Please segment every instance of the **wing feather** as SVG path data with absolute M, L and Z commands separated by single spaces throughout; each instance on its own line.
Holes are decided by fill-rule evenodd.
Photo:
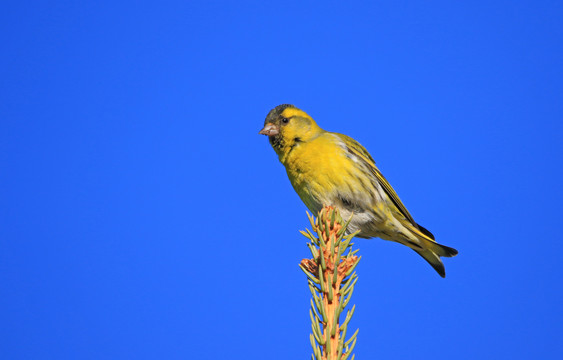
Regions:
M 375 165 L 375 162 L 371 156 L 364 147 L 355 140 L 348 136 L 341 134 L 336 134 L 345 140 L 344 143 L 347 151 L 361 160 L 364 165 L 371 173 L 400 212 L 413 226 L 417 230 L 419 230 L 418 224 L 415 221 L 404 205 L 395 191 L 391 186 L 387 180 Z

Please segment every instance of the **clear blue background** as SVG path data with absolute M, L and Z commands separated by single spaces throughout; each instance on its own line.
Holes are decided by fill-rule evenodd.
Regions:
M 351 326 L 361 328 L 356 351 L 358 359 L 559 359 L 563 351 L 561 203 L 563 116 L 563 5 L 562 1 L 382 2 L 245 2 L 183 1 L 99 2 L 43 1 L 4 4 L 0 17 L 0 316 L 0 353 L 3 359 L 301 359 L 310 357 L 307 281 L 296 264 L 309 254 L 299 230 L 308 226 L 304 205 L 299 201 L 266 138 L 257 134 L 269 109 L 281 103 L 293 103 L 307 111 L 324 129 L 349 134 L 369 150 L 416 220 L 434 232 L 439 241 L 460 250 L 459 257 L 445 260 L 448 277 L 442 280 L 420 257 L 404 247 L 379 240 L 357 240 L 363 259 L 358 270 L 360 276 L 352 302 L 358 306 Z

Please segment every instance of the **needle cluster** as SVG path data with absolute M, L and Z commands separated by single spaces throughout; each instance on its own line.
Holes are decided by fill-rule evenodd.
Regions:
M 357 232 L 345 236 L 346 228 L 350 221 L 344 222 L 339 214 L 338 209 L 331 207 L 325 207 L 319 213 L 316 219 L 308 214 L 313 231 L 300 232 L 310 240 L 308 244 L 313 259 L 303 259 L 299 266 L 307 276 L 309 288 L 312 294 L 310 314 L 312 325 L 312 332 L 310 339 L 313 349 L 312 360 L 348 360 L 356 344 L 358 330 L 345 342 L 348 325 L 355 310 L 355 306 L 347 310 L 344 320 L 340 323 L 340 316 L 350 301 L 357 279 L 355 269 L 361 257 L 356 256 L 357 250 L 352 250 L 352 240 Z

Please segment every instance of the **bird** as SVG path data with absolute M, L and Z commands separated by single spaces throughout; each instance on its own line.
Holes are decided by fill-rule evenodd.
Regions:
M 348 234 L 359 231 L 357 237 L 368 239 L 375 237 L 399 243 L 412 249 L 426 260 L 437 272 L 441 277 L 445 277 L 445 270 L 441 257 L 453 257 L 459 253 L 456 249 L 437 243 L 433 234 L 415 221 L 400 199 L 395 191 L 377 167 L 372 157 L 362 145 L 349 136 L 324 130 L 304 111 L 290 104 L 283 104 L 275 107 L 267 115 L 259 134 L 268 136 L 269 142 L 286 170 L 289 179 L 294 189 L 308 209 L 316 215 L 324 206 L 333 206 L 339 209 L 343 219 L 351 219 L 347 229 Z

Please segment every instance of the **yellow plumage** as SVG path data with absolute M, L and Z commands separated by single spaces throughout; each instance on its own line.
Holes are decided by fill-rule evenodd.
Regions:
M 289 179 L 295 190 L 310 211 L 317 213 L 323 206 L 332 205 L 339 208 L 344 219 L 353 216 L 348 229 L 351 233 L 360 229 L 359 237 L 367 238 L 376 237 L 400 243 L 411 248 L 428 261 L 441 276 L 445 277 L 445 269 L 439 257 L 449 257 L 457 255 L 457 250 L 438 244 L 430 232 L 416 223 L 393 189 L 377 168 L 373 159 L 367 151 L 355 140 L 345 135 L 328 132 L 320 128 L 309 115 L 291 105 L 283 104 L 271 110 L 265 121 L 265 125 L 260 134 L 268 135 L 271 144 L 286 169 Z

